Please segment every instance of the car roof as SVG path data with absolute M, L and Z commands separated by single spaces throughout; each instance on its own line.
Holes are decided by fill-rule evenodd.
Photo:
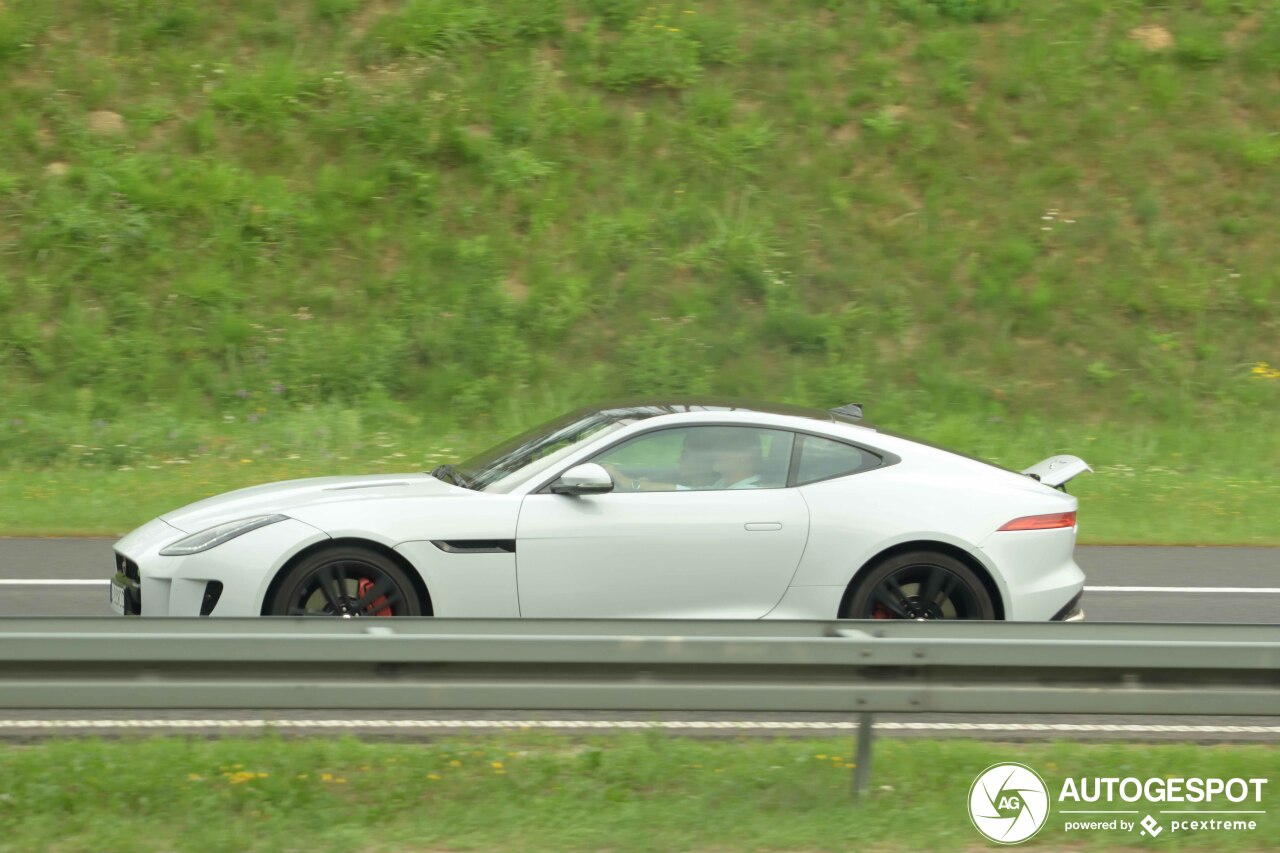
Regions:
M 859 417 L 842 412 L 782 403 L 767 402 L 728 397 L 664 397 L 660 398 L 638 398 L 613 400 L 585 410 L 621 417 L 646 418 L 664 415 L 690 413 L 718 413 L 733 412 L 769 414 L 805 418 L 832 423 L 839 423 L 870 427 L 869 423 Z

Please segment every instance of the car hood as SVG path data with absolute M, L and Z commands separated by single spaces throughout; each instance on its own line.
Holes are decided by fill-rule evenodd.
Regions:
M 319 477 L 279 482 L 250 487 L 211 497 L 161 515 L 160 520 L 185 533 L 196 533 L 218 524 L 254 516 L 279 513 L 286 515 L 292 510 L 321 504 L 395 497 L 464 496 L 478 493 L 448 484 L 428 474 L 405 474 Z

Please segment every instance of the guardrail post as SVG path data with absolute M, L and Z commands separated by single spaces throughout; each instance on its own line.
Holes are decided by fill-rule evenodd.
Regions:
M 873 735 L 873 713 L 861 713 L 859 717 L 858 735 L 853 782 L 853 792 L 856 797 L 861 798 L 866 794 L 869 781 Z

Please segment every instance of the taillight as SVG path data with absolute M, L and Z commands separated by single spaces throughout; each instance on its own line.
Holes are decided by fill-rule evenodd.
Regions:
M 998 529 L 1001 531 L 1018 531 L 1068 528 L 1076 526 L 1077 513 L 1074 511 L 1068 512 L 1029 516 L 1013 519 Z

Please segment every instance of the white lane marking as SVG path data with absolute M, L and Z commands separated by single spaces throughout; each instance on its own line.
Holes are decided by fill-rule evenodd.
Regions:
M 0 579 L 0 586 L 95 586 L 109 584 L 110 579 Z
M 626 720 L 370 720 L 350 719 L 328 720 L 202 719 L 121 719 L 103 720 L 81 719 L 51 719 L 47 720 L 0 720 L 0 729 L 202 729 L 421 729 L 563 729 L 760 730 L 856 731 L 860 724 L 850 721 L 648 721 Z M 1280 735 L 1280 726 L 1155 724 L 984 723 L 877 722 L 875 728 L 881 731 L 995 732 L 1227 734 Z
M 1171 593 L 1208 593 L 1231 594 L 1280 594 L 1280 587 L 1179 587 L 1157 586 L 1093 586 L 1085 585 L 1083 591 L 1110 593 L 1114 592 Z

